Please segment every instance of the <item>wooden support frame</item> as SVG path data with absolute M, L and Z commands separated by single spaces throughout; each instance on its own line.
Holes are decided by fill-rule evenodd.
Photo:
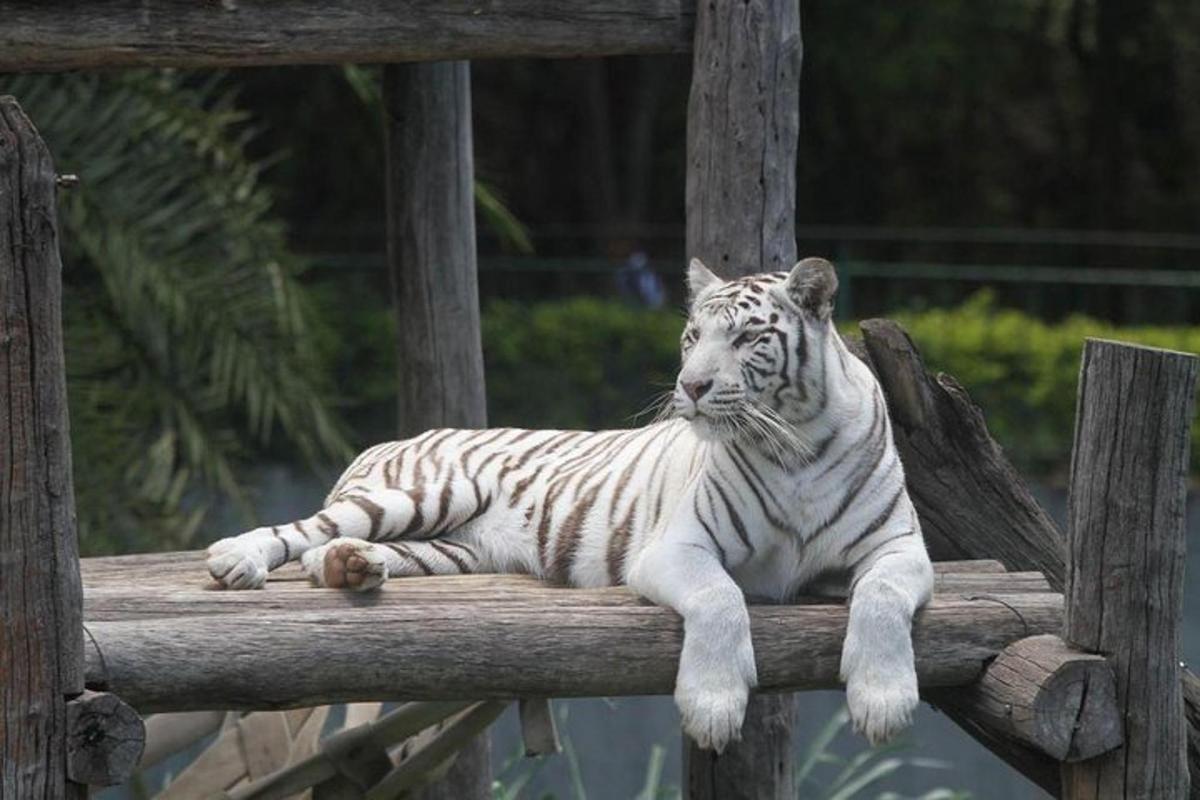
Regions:
M 462 0 L 399 3 L 386 0 L 246 0 L 211 2 L 181 0 L 89 0 L 75 4 L 68 15 L 58 6 L 36 0 L 0 0 L 0 72 L 37 71 L 144 66 L 201 68 L 275 65 L 429 61 L 505 57 L 566 57 L 685 52 L 691 47 L 695 0 L 508 0 L 495 6 Z
M 56 173 L 48 149 L 13 97 L 0 97 L 0 442 L 0 585 L 0 797 L 31 800 L 86 797 L 86 787 L 68 779 L 67 700 L 83 693 L 83 626 L 61 320 L 61 276 L 56 207 Z
M 486 427 L 486 409 L 475 237 L 474 166 L 469 62 L 463 61 L 385 66 L 383 76 L 383 99 L 385 128 L 388 266 L 397 331 L 396 352 L 399 371 L 398 428 L 403 437 L 439 427 Z M 490 740 L 482 729 L 464 744 L 444 777 L 417 792 L 418 800 L 488 800 L 491 796 Z

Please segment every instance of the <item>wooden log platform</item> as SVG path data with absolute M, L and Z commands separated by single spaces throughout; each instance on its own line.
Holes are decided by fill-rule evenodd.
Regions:
M 211 709 L 273 709 L 369 700 L 440 700 L 670 694 L 683 635 L 680 620 L 672 611 L 648 604 L 623 587 L 584 590 L 549 586 L 525 575 L 483 575 L 396 579 L 376 592 L 361 594 L 312 587 L 294 566 L 277 571 L 262 591 L 221 591 L 207 576 L 200 551 L 86 559 L 82 560 L 88 687 L 114 692 L 143 713 Z M 914 621 L 917 673 L 924 687 L 961 686 L 975 681 L 998 652 L 1019 639 L 1062 629 L 1062 600 L 1038 573 L 1007 573 L 987 561 L 939 563 L 935 597 Z M 751 618 L 762 690 L 779 691 L 836 687 L 847 610 L 840 598 L 802 598 L 789 605 L 751 605 Z

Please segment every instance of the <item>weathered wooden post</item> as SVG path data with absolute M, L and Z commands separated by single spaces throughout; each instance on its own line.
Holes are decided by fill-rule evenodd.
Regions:
M 1089 339 L 1083 351 L 1070 482 L 1065 637 L 1074 647 L 1107 656 L 1116 676 L 1118 704 L 1124 710 L 1125 746 L 1113 752 L 1063 767 L 1063 797 L 1073 800 L 1096 798 L 1184 798 L 1189 792 L 1185 724 L 1178 645 L 1185 563 L 1185 512 L 1190 436 L 1199 361 L 1194 355 Z
M 67 702 L 83 691 L 82 593 L 79 572 L 61 321 L 62 288 L 56 210 L 56 174 L 48 149 L 13 97 L 0 97 L 0 443 L 0 643 L 0 799 L 29 800 L 86 797 L 86 787 L 68 779 Z
M 686 199 L 688 256 L 701 258 L 716 274 L 729 278 L 757 272 L 790 269 L 796 261 L 795 212 L 801 42 L 798 0 L 714 0 L 698 3 L 688 115 Z M 794 703 L 792 695 L 752 695 L 740 743 L 731 744 L 720 757 L 685 740 L 686 797 L 695 798 L 794 798 L 790 757 Z
M 469 61 L 389 65 L 384 70 L 384 100 L 387 158 L 387 249 L 397 327 L 399 433 L 407 436 L 435 427 L 485 427 L 486 411 L 475 242 L 473 152 Z M 491 798 L 490 750 L 486 730 L 463 749 L 446 777 L 419 793 L 424 800 Z

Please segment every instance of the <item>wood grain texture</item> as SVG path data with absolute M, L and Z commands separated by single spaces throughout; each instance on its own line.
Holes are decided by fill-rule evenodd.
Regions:
M 1186 797 L 1188 792 L 1187 735 L 1180 678 L 1179 641 L 1185 558 L 1185 510 L 1191 427 L 1200 359 L 1193 355 L 1098 340 L 1086 341 L 1081 366 L 1070 482 L 1065 637 L 1072 645 L 1107 656 L 1115 671 L 1118 700 L 1125 713 L 1125 747 L 1089 761 L 1063 766 L 1064 796 L 1069 798 Z
M 263 591 L 238 592 L 207 588 L 208 580 L 194 570 L 189 583 L 137 585 L 135 574 L 85 586 L 84 613 L 86 622 L 111 621 L 209 615 L 284 612 L 299 608 L 309 611 L 343 609 L 352 614 L 357 609 L 403 607 L 418 604 L 520 604 L 532 607 L 641 606 L 649 604 L 625 587 L 579 590 L 549 585 L 528 576 L 503 575 L 435 576 L 393 579 L 376 592 L 358 593 L 313 587 L 305 580 L 270 580 Z M 1046 580 L 1038 573 L 936 573 L 935 592 L 966 596 L 1040 593 L 1050 591 Z M 793 602 L 800 604 L 830 603 L 831 597 L 797 597 Z
M 61 322 L 62 287 L 56 209 L 55 170 L 48 149 L 13 97 L 0 97 L 0 443 L 0 633 L 0 799 L 15 800 L 85 796 L 85 788 L 66 779 L 66 699 L 83 691 L 81 587 L 79 574 Z
M 209 67 L 358 62 L 399 62 L 502 57 L 592 56 L 641 53 L 685 52 L 690 48 L 695 3 L 687 0 L 508 0 L 486 3 L 464 0 L 390 2 L 386 0 L 244 0 L 202 3 L 191 0 L 95 0 L 74 5 L 70 14 L 40 0 L 4 0 L 0 2 L 0 72 L 128 66 Z
M 1116 703 L 1115 682 L 1111 668 L 1103 657 L 1074 650 L 1056 636 L 1047 634 L 1021 640 L 1004 649 L 975 685 L 950 694 L 950 704 L 978 719 L 987 721 L 998 731 L 1003 731 L 1021 744 L 1033 747 L 1056 761 L 1080 761 L 1112 750 L 1122 744 L 1121 712 Z
M 89 646 L 87 660 L 89 685 L 105 685 L 141 711 L 282 708 L 377 699 L 507 699 L 523 697 L 669 694 L 673 688 L 682 634 L 680 619 L 674 612 L 654 606 L 619 607 L 588 605 L 582 599 L 576 607 L 546 607 L 540 604 L 421 604 L 385 609 L 306 611 L 89 623 L 101 653 Z M 988 661 L 1014 640 L 1060 629 L 1061 595 L 1044 593 L 975 599 L 938 595 L 914 622 L 917 673 L 924 686 L 959 686 L 977 679 Z M 761 688 L 774 691 L 835 687 L 847 613 L 844 605 L 750 607 Z
M 700 258 L 717 274 L 727 279 L 763 271 L 788 270 L 796 263 L 795 212 L 801 45 L 799 0 L 708 0 L 697 4 L 692 77 L 687 114 L 686 173 L 686 255 Z M 751 697 L 740 740 L 731 744 L 719 758 L 690 744 L 684 736 L 686 796 L 693 798 L 724 797 L 793 798 L 794 790 L 790 765 L 792 699 Z M 722 794 L 737 787 L 740 795 Z
M 790 270 L 796 261 L 795 226 L 796 168 L 799 125 L 799 91 L 802 48 L 798 0 L 711 0 L 698 4 L 687 130 L 686 215 L 688 256 L 701 258 L 719 276 L 729 278 L 764 271 Z
M 485 428 L 486 408 L 475 241 L 473 147 L 469 62 L 456 62 L 392 65 L 384 67 L 383 86 L 387 165 L 387 251 L 397 328 L 398 424 L 401 437 L 439 427 Z M 417 800 L 435 800 L 451 796 L 465 800 L 491 799 L 490 740 L 482 733 L 463 747 L 445 777 L 415 793 Z
M 384 98 L 387 138 L 388 259 L 398 337 L 400 434 L 411 435 L 436 427 L 484 427 L 486 413 L 476 264 L 469 64 L 462 62 L 388 66 L 384 71 Z
M 114 695 L 107 693 L 86 691 L 67 703 L 67 733 L 68 741 L 67 768 L 69 778 L 77 783 L 95 786 L 113 786 L 124 782 L 132 776 L 138 766 L 146 741 L 146 731 L 142 720 L 130 706 Z

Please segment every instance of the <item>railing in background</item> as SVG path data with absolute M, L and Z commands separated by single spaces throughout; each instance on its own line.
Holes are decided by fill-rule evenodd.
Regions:
M 898 309 L 956 305 L 984 287 L 994 290 L 1001 305 L 1018 308 L 1034 315 L 1052 318 L 1079 312 L 1120 323 L 1189 323 L 1200 319 L 1200 267 L 1185 269 L 1152 269 L 1077 267 L 1040 264 L 865 260 L 835 256 L 841 282 L 838 317 L 849 318 L 879 315 Z M 534 256 L 480 256 L 479 264 L 483 296 L 530 299 L 571 294 L 616 294 L 616 276 L 624 261 L 605 258 Z M 319 279 L 326 270 L 383 271 L 383 256 L 372 254 L 327 254 L 313 257 Z M 683 303 L 682 268 L 677 260 L 653 259 L 648 264 L 665 280 L 672 303 Z M 1164 238 L 1189 251 L 1198 237 L 1173 236 Z M 1063 231 L 1060 241 L 1073 241 Z

